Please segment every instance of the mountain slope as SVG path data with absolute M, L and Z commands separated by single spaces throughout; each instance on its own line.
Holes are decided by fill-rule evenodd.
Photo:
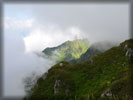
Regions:
M 47 74 L 45 74 L 45 80 L 43 75 L 37 82 L 36 86 L 35 86 L 31 96 L 27 99 L 30 100 L 129 100 L 128 83 L 128 70 L 129 66 L 128 63 L 128 59 L 124 56 L 129 52 L 125 50 L 128 41 L 126 41 L 122 43 L 121 42 L 120 46 L 114 47 L 104 52 L 92 57 L 91 60 L 88 60 L 85 62 L 74 64 L 72 64 L 72 65 L 67 62 L 61 62 L 57 64 L 50 69 L 49 69 Z
M 80 58 L 80 61 L 84 61 L 90 58 L 91 57 L 103 52 L 106 50 L 107 50 L 112 47 L 115 46 L 116 46 L 116 44 L 111 42 L 105 41 L 104 42 L 100 42 L 94 43 L 89 47 L 91 48 L 87 48 L 89 49 L 85 52 L 87 53 L 82 54 Z
M 115 43 L 108 41 L 101 41 L 103 42 L 98 42 L 91 44 L 87 51 L 83 54 L 81 55 L 79 59 L 74 59 L 70 61 L 69 62 L 73 64 L 79 62 L 83 62 L 90 59 L 91 57 L 101 53 L 111 48 L 112 47 L 117 45 L 117 43 Z
M 88 45 L 87 40 L 82 40 L 76 39 L 78 40 L 71 41 L 67 41 L 64 43 L 56 47 L 51 48 L 47 48 L 43 50 L 43 54 L 44 52 L 49 58 L 54 60 L 58 62 L 63 60 L 68 61 L 69 61 L 73 59 L 78 59 L 82 54 L 86 52 L 86 51 L 89 47 L 89 43 Z

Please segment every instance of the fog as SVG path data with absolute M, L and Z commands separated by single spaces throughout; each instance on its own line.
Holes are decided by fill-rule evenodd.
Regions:
M 9 96 L 16 97 L 25 95 L 24 89 L 23 78 L 29 76 L 33 71 L 39 75 L 40 75 L 48 70 L 51 66 L 55 64 L 55 62 L 41 57 L 35 54 L 37 53 L 41 54 L 42 50 L 47 47 L 51 47 L 56 46 L 68 40 L 73 40 L 77 38 L 84 38 L 88 39 L 90 43 L 94 43 L 100 41 L 112 41 L 116 43 L 121 42 L 129 38 L 129 5 L 127 4 L 86 4 L 83 3 L 79 4 L 52 4 L 5 4 L 4 9 L 4 96 Z
M 7 34 L 5 31 L 4 38 L 5 36 L 4 41 L 4 96 L 9 97 L 9 96 L 14 97 L 20 97 L 25 95 L 24 88 L 23 80 L 24 78 L 29 76 L 30 75 L 34 72 L 38 75 L 40 75 L 48 70 L 51 66 L 55 64 L 54 62 L 47 59 L 45 59 L 33 53 L 27 53 L 25 50 L 24 41 L 21 36 L 17 33 L 12 33 L 8 32 Z

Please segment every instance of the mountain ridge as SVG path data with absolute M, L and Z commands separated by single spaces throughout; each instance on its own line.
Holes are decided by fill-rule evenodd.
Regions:
M 89 43 L 87 44 L 86 40 L 76 39 L 78 40 L 68 41 L 67 41 L 55 47 L 52 47 L 44 49 L 42 52 L 51 59 L 52 59 L 58 62 L 63 60 L 67 61 L 71 61 L 70 60 L 79 58 L 81 54 L 85 53 L 86 51 L 89 47 Z
M 80 58 L 75 60 L 75 59 L 70 61 L 70 63 L 73 63 L 71 64 L 79 62 L 83 62 L 91 58 L 91 57 L 103 52 L 107 50 L 108 49 L 109 49 L 114 46 L 117 46 L 117 43 L 112 42 L 108 41 L 102 41 L 98 42 L 92 43 L 85 53 L 83 53 L 80 57 Z
M 51 68 L 48 71 L 44 80 L 41 76 L 38 80 L 31 95 L 28 99 L 29 100 L 129 100 L 130 96 L 128 91 L 129 87 L 128 86 L 129 82 L 128 80 L 129 76 L 128 75 L 129 67 L 128 63 L 127 52 L 129 53 L 129 52 L 126 45 L 127 45 L 128 40 L 122 43 L 118 46 L 113 47 L 99 54 L 94 56 L 90 59 L 84 62 L 80 62 L 75 64 L 70 64 L 67 62 L 63 61 L 55 65 Z M 132 54 L 128 54 L 129 56 Z M 27 100 L 26 97 L 25 100 Z

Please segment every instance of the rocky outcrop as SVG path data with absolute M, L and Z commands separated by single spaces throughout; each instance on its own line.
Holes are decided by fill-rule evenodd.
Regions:
M 125 45 L 124 47 L 124 51 L 128 49 L 128 45 Z
M 63 63 L 58 64 L 62 67 L 63 65 Z
M 126 52 L 126 57 L 131 58 L 133 58 L 133 49 L 129 48 Z
M 60 80 L 56 79 L 55 81 L 54 88 L 54 94 L 55 94 L 59 93 L 59 89 L 63 88 L 67 85 L 65 83 Z M 64 93 L 67 97 L 69 95 L 71 91 L 69 91 L 71 90 L 67 88 L 68 89 L 65 89 Z
M 101 94 L 101 98 L 107 97 L 111 97 L 112 95 L 111 91 L 110 90 L 106 90 L 105 92 Z
M 125 67 L 126 66 L 126 62 L 123 62 L 122 66 Z
M 61 84 L 61 81 L 60 80 L 56 80 L 54 86 L 54 94 L 55 94 L 59 93 L 59 89 Z
M 93 63 L 93 59 L 91 57 L 90 61 L 92 65 Z
M 124 47 L 124 51 L 126 51 L 126 52 L 125 56 L 129 58 L 133 58 L 133 49 L 128 47 L 128 45 L 125 45 Z

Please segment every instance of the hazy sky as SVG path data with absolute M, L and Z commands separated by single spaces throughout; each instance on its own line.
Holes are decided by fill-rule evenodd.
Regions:
M 81 38 L 87 38 L 91 42 L 106 40 L 119 41 L 117 42 L 123 41 L 128 38 L 129 34 L 129 5 L 124 3 L 122 4 L 91 4 L 83 3 L 73 4 L 75 3 L 69 4 L 70 3 L 62 4 L 64 3 L 57 4 L 53 4 L 47 3 L 49 4 L 5 4 L 4 9 L 4 57 L 5 87 L 4 85 L 5 91 L 6 96 L 24 95 L 22 83 L 20 79 L 25 76 L 32 71 L 36 71 L 40 72 L 40 70 L 46 71 L 49 67 L 55 63 L 37 56 L 32 52 L 41 52 L 44 48 L 58 45 L 67 40 L 72 40 L 76 37 Z
M 90 42 L 101 40 L 114 40 L 121 41 L 126 40 L 129 34 L 129 5 L 124 3 L 122 4 L 86 4 L 82 3 L 81 5 L 80 3 L 74 4 L 53 4 L 47 3 L 49 4 L 30 4 L 32 5 L 26 4 L 6 4 L 5 7 L 4 14 L 6 18 L 5 19 L 6 26 L 13 29 L 18 30 L 18 34 L 20 34 L 24 36 L 24 40 L 26 47 L 27 51 L 39 51 L 44 49 L 45 47 L 50 46 L 55 46 L 69 39 L 72 39 L 77 35 L 82 38 L 84 37 L 88 38 Z

